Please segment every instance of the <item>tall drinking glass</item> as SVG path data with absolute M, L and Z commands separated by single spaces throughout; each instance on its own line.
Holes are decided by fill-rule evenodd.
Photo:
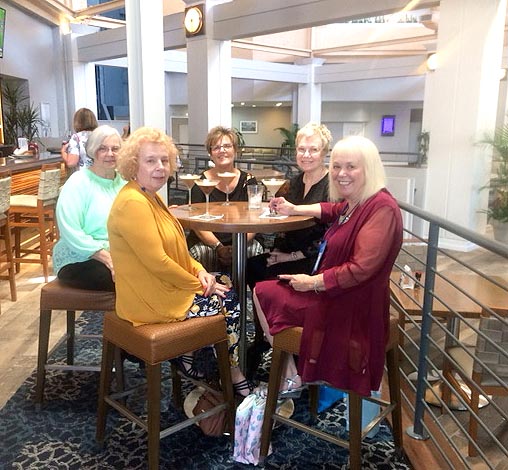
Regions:
M 188 189 L 188 204 L 187 209 L 188 211 L 192 211 L 193 209 L 191 205 L 191 193 L 192 188 L 196 181 L 200 179 L 200 175 L 190 174 L 184 174 L 179 177 L 187 187 Z
M 236 175 L 232 172 L 221 172 L 223 173 L 218 173 L 217 175 L 221 180 L 225 182 L 226 186 L 226 201 L 222 204 L 224 205 L 228 205 L 230 204 L 229 199 L 229 192 L 230 194 L 229 186 L 234 179 Z
M 265 186 L 266 187 L 270 197 L 274 197 L 277 192 L 282 186 L 286 181 L 285 179 L 278 179 L 273 178 L 269 179 L 262 179 L 262 182 Z M 270 208 L 270 212 L 269 216 L 273 217 L 277 215 L 276 211 Z
M 195 180 L 195 184 L 200 187 L 200 188 L 205 195 L 206 199 L 206 207 L 205 214 L 201 215 L 200 218 L 205 219 L 213 219 L 214 217 L 209 214 L 209 196 L 213 189 L 218 185 L 219 181 L 204 179 Z

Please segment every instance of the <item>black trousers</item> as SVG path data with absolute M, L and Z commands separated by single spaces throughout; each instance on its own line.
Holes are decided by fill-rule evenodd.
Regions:
M 70 287 L 78 288 L 88 290 L 108 291 L 115 292 L 115 286 L 110 269 L 100 261 L 94 259 L 90 259 L 84 262 L 69 264 L 60 269 L 57 276 L 61 282 Z

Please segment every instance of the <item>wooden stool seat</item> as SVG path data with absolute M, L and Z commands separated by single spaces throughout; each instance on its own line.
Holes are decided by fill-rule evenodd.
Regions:
M 76 311 L 97 311 L 102 312 L 114 309 L 116 297 L 115 292 L 85 290 L 69 287 L 63 284 L 57 278 L 42 287 L 40 298 L 40 314 L 38 360 L 35 400 L 36 405 L 39 409 L 43 401 L 46 370 L 52 369 L 67 370 L 100 371 L 100 365 L 74 365 L 74 343 L 76 338 L 87 337 L 94 337 L 100 339 L 101 335 L 75 335 L 75 321 Z M 67 317 L 67 329 L 66 334 L 55 346 L 52 350 L 48 352 L 52 310 L 66 311 Z M 48 360 L 52 353 L 63 341 L 66 341 L 67 351 L 67 359 L 66 364 L 48 364 Z
M 226 326 L 223 314 L 207 317 L 198 317 L 178 322 L 142 325 L 135 327 L 129 322 L 119 318 L 115 312 L 107 312 L 104 317 L 103 338 L 103 352 L 99 394 L 97 426 L 97 440 L 100 444 L 104 443 L 108 408 L 113 407 L 125 417 L 145 429 L 148 435 L 148 469 L 159 469 L 159 453 L 160 439 L 193 424 L 201 419 L 227 409 L 229 428 L 234 431 L 235 406 L 228 351 Z M 211 345 L 215 347 L 223 393 L 225 402 L 207 411 L 161 430 L 160 424 L 161 378 L 161 362 L 176 358 L 184 354 Z M 147 418 L 136 415 L 126 404 L 125 398 L 129 391 L 118 393 L 109 393 L 114 350 L 118 348 L 122 349 L 144 361 L 147 380 Z M 173 398 L 177 408 L 182 408 L 181 378 L 172 364 Z
M 369 431 L 386 416 L 391 412 L 394 443 L 399 452 L 402 448 L 402 419 L 398 349 L 399 334 L 398 329 L 398 318 L 390 317 L 389 339 L 386 348 L 386 362 L 390 395 L 390 402 L 373 398 L 365 398 L 380 405 L 384 410 L 362 430 L 362 397 L 353 391 L 345 390 L 349 396 L 349 442 L 317 430 L 296 420 L 279 416 L 276 412 L 278 393 L 282 376 L 284 362 L 288 354 L 299 355 L 302 332 L 302 327 L 292 327 L 274 335 L 272 361 L 269 378 L 267 401 L 262 431 L 260 457 L 260 464 L 262 464 L 268 452 L 274 421 L 278 421 L 296 428 L 320 438 L 325 439 L 342 447 L 349 448 L 350 454 L 350 470 L 361 470 L 361 441 Z M 317 386 L 311 384 L 310 389 L 311 412 L 315 415 L 317 414 Z

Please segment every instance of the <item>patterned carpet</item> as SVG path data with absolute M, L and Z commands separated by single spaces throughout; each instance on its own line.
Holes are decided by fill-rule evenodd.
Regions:
M 45 402 L 41 411 L 37 412 L 34 407 L 35 373 L 30 376 L 0 412 L 0 464 L 2 469 L 81 469 L 115 469 L 130 470 L 147 468 L 146 434 L 112 410 L 109 414 L 105 447 L 100 450 L 95 441 L 98 373 L 49 371 L 46 380 Z M 231 458 L 232 452 L 230 441 L 225 437 L 216 438 L 205 436 L 197 426 L 192 426 L 161 440 L 160 469 L 244 469 L 253 467 L 234 462 Z M 274 451 L 264 464 L 266 469 L 347 469 L 348 451 L 285 426 L 281 426 L 274 431 L 272 443 Z M 396 457 L 389 426 L 383 423 L 376 438 L 364 440 L 362 451 L 363 469 L 411 469 L 405 460 Z M 340 401 L 335 407 L 319 415 L 319 426 L 343 435 L 346 422 L 344 417 L 345 405 Z M 98 361 L 100 354 L 100 342 L 92 340 L 84 340 L 77 343 L 77 364 Z M 77 322 L 78 329 L 87 334 L 100 332 L 100 315 L 87 311 Z M 182 415 L 169 404 L 170 390 L 167 383 L 163 392 L 164 400 L 163 425 L 182 419 Z M 136 365 L 126 361 L 126 379 L 129 385 L 139 383 L 143 378 L 143 374 Z M 306 401 L 303 397 L 295 402 L 295 414 L 304 419 L 309 419 Z M 134 406 L 144 406 L 142 396 L 129 398 Z M 55 360 L 62 361 L 64 356 L 64 346 L 56 350 Z M 213 356 L 205 351 L 200 357 L 204 364 Z

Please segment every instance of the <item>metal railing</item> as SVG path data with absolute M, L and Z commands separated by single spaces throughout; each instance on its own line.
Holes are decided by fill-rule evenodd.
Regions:
M 392 306 L 398 312 L 401 325 L 402 387 L 405 404 L 413 414 L 413 424 L 407 434 L 416 439 L 430 439 L 443 462 L 450 468 L 496 468 L 508 455 L 508 337 L 490 337 L 482 326 L 481 318 L 490 317 L 501 328 L 508 329 L 508 246 L 497 242 L 405 203 L 399 202 L 402 211 L 413 215 L 413 226 L 426 226 L 425 233 L 416 233 L 410 228 L 405 229 L 405 241 L 394 268 L 402 273 L 391 275 Z M 440 248 L 440 236 L 444 231 L 469 244 L 473 244 L 477 247 L 469 253 L 454 252 Z M 466 365 L 489 376 L 487 381 L 469 382 L 453 371 L 462 369 Z M 481 407 L 478 411 L 466 397 L 478 391 Z M 478 434 L 476 439 L 469 434 L 470 421 L 478 425 Z M 489 353 L 500 357 L 501 368 L 491 365 Z M 479 352 L 482 342 L 488 344 L 489 354 Z M 450 390 L 451 400 L 444 399 L 446 390 Z M 485 384 L 496 387 L 487 389 Z

